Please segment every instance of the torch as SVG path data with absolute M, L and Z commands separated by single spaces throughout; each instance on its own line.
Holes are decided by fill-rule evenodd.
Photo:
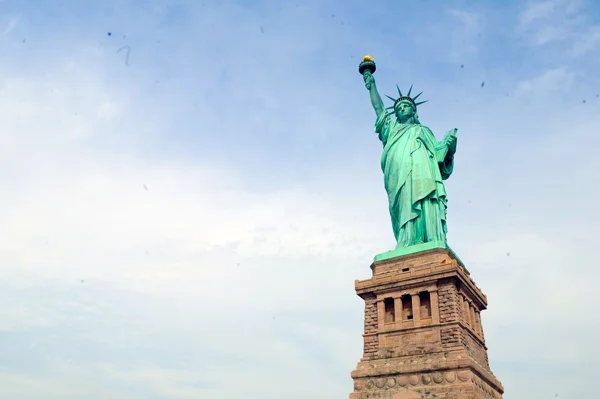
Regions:
M 369 55 L 364 56 L 362 61 L 359 65 L 359 72 L 363 77 L 365 81 L 367 90 L 371 90 L 371 85 L 370 81 L 374 81 L 372 75 L 376 70 L 376 65 L 373 58 Z M 370 74 L 371 78 L 368 83 L 367 78 Z
M 376 71 L 376 65 L 373 58 L 369 55 L 365 55 L 367 56 L 364 56 L 362 61 L 359 65 L 359 72 L 362 76 L 367 71 L 372 74 Z

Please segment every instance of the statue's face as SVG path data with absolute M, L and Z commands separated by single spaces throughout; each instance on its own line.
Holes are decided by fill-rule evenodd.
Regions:
M 415 111 L 415 110 L 412 104 L 407 101 L 401 101 L 400 103 L 396 105 L 395 110 L 396 115 L 401 121 L 407 120 L 414 115 Z

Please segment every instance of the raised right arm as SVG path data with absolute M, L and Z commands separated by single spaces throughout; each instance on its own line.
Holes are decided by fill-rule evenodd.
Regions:
M 373 76 L 370 71 L 365 71 L 363 75 L 364 80 L 366 88 L 369 89 L 371 102 L 378 118 L 385 111 L 385 107 L 376 87 L 375 80 Z

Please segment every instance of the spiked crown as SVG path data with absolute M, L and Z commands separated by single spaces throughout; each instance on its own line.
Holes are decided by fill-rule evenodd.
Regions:
M 422 92 L 413 97 L 411 97 L 412 88 L 412 84 L 407 94 L 403 95 L 401 91 L 397 85 L 397 88 L 399 96 L 398 98 L 394 98 L 390 96 L 386 95 L 386 97 L 387 97 L 394 102 L 393 106 L 385 108 L 393 110 L 399 102 L 404 101 L 406 101 L 412 104 L 415 108 L 419 105 L 427 102 L 428 101 L 416 102 L 418 98 L 422 93 Z

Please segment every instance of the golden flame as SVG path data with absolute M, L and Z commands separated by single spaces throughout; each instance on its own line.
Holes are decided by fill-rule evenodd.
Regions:
M 365 61 L 369 61 L 374 62 L 374 58 L 370 55 L 365 55 L 363 58 L 363 62 Z

